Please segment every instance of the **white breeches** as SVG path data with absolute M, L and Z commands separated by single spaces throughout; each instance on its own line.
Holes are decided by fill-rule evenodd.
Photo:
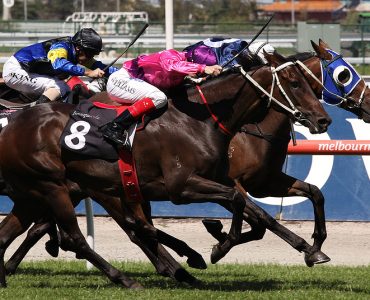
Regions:
M 121 103 L 133 103 L 144 98 L 151 98 L 154 104 L 157 109 L 164 106 L 167 102 L 167 98 L 164 93 L 154 86 L 140 79 L 135 78 L 131 77 L 129 73 L 123 68 L 117 71 L 110 75 L 107 84 L 107 92 L 110 98 L 115 101 Z
M 20 64 L 14 56 L 11 56 L 5 63 L 3 69 L 3 78 L 7 86 L 21 92 L 26 95 L 33 97 L 37 97 L 43 94 L 47 89 L 54 88 L 59 90 L 61 97 L 64 97 L 69 90 L 70 90 L 67 84 L 62 80 L 57 79 L 50 76 L 33 73 L 29 73 L 25 70 L 24 70 Z

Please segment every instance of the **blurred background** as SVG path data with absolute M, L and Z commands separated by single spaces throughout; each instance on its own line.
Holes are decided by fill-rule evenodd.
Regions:
M 170 0 L 173 11 L 173 48 L 180 50 L 189 45 L 210 36 L 231 36 L 236 38 L 251 39 L 269 17 L 274 14 L 273 21 L 260 37 L 261 40 L 267 40 L 283 54 L 291 54 L 297 51 L 312 50 L 308 40 L 313 39 L 316 43 L 321 36 L 333 49 L 339 51 L 355 65 L 362 75 L 370 75 L 370 61 L 366 58 L 369 54 L 370 28 L 370 1 L 349 0 L 345 1 L 331 0 L 216 0 Z M 166 33 L 165 18 L 166 12 L 165 7 L 168 0 L 107 0 L 103 1 L 83 0 L 4 0 L 0 7 L 2 18 L 0 25 L 0 57 L 6 57 L 25 45 L 59 36 L 72 35 L 82 27 L 93 27 L 102 35 L 105 49 L 100 58 L 112 58 L 125 48 L 146 21 L 151 25 L 146 32 L 126 54 L 126 58 L 136 56 L 140 53 L 154 52 L 166 48 L 165 33 Z
M 135 57 L 139 54 L 158 51 L 169 47 L 168 40 L 170 35 L 170 46 L 180 51 L 187 46 L 212 36 L 222 36 L 251 40 L 273 13 L 275 18 L 257 40 L 269 41 L 280 53 L 287 55 L 304 51 L 312 51 L 310 40 L 317 42 L 321 37 L 333 49 L 342 54 L 370 84 L 370 45 L 370 1 L 306 0 L 196 0 L 107 0 L 103 1 L 81 0 L 2 0 L 0 28 L 0 65 L 19 48 L 38 42 L 58 37 L 72 35 L 82 27 L 94 27 L 103 38 L 104 50 L 98 59 L 108 64 L 122 53 L 146 22 L 150 24 L 146 31 L 117 63 L 119 67 L 123 60 Z M 326 197 L 327 219 L 332 220 L 343 220 L 370 221 L 370 155 L 331 155 L 318 157 L 297 155 L 288 155 L 283 171 L 300 179 L 309 178 L 321 189 Z M 330 140 L 370 140 L 370 124 L 366 124 L 351 114 L 328 104 L 326 108 L 334 121 L 327 134 L 321 139 Z M 262 207 L 278 218 L 304 220 L 313 218 L 311 203 L 306 200 L 299 200 L 292 204 L 288 198 L 257 200 Z M 168 202 L 156 203 L 152 205 L 154 216 L 196 216 L 229 217 L 228 213 L 222 208 L 210 204 L 198 205 L 176 206 Z M 0 213 L 7 212 L 12 208 L 12 202 L 3 196 L 0 205 Z M 301 128 L 296 128 L 298 139 L 318 139 L 301 132 Z M 105 215 L 105 211 L 94 203 L 94 213 Z M 77 209 L 77 213 L 85 213 L 85 207 L 83 203 Z

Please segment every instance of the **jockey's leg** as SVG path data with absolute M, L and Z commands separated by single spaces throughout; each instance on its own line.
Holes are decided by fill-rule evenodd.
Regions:
M 66 83 L 62 80 L 55 78 L 51 76 L 27 72 L 17 60 L 13 55 L 4 65 L 3 72 L 3 77 L 5 82 L 7 86 L 20 92 L 32 98 L 36 98 L 40 97 L 40 103 L 45 103 L 49 98 L 49 102 L 65 96 L 70 90 Z
M 119 146 L 131 148 L 131 146 L 129 142 L 127 129 L 145 114 L 147 114 L 156 109 L 164 106 L 167 102 L 167 98 L 165 94 L 157 88 L 150 84 L 142 80 L 130 77 L 126 70 L 122 69 L 110 75 L 107 85 L 107 91 L 111 99 L 121 103 L 133 103 L 131 106 L 111 122 L 106 125 L 102 131 L 105 138 L 113 142 Z
M 119 146 L 122 146 L 126 148 L 131 148 L 129 142 L 127 129 L 138 120 L 142 116 L 154 110 L 155 106 L 153 100 L 149 98 L 145 98 L 136 102 L 125 110 L 117 117 L 104 128 L 103 135 L 105 138 L 115 143 Z
M 57 100 L 58 99 L 61 97 L 60 90 L 56 88 L 50 88 L 46 90 L 45 90 L 43 94 L 40 96 L 36 102 L 37 104 L 46 103 Z

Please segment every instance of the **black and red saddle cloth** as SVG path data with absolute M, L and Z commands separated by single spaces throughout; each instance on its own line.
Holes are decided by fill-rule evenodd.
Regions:
M 113 106 L 98 102 L 92 102 L 88 100 L 85 100 L 80 102 L 76 108 L 71 112 L 69 120 L 62 134 L 60 141 L 62 147 L 68 150 L 76 153 L 94 158 L 98 158 L 108 160 L 118 160 L 119 156 L 115 145 L 111 144 L 104 138 L 100 129 L 101 128 L 111 121 L 124 110 L 127 108 L 124 106 Z
M 62 147 L 76 153 L 90 157 L 114 161 L 118 160 L 118 164 L 122 182 L 126 196 L 130 201 L 139 202 L 143 199 L 141 193 L 136 172 L 135 162 L 131 151 L 121 149 L 119 150 L 113 145 L 108 142 L 102 135 L 100 129 L 126 109 L 126 106 L 111 106 L 103 103 L 86 100 L 81 102 L 72 112 L 69 120 L 62 134 L 60 142 Z
M 15 118 L 20 112 L 21 110 L 14 109 L 0 108 L 0 131 L 9 123 L 11 119 Z

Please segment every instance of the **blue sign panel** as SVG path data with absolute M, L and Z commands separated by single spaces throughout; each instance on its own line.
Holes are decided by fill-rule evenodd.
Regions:
M 325 204 L 326 216 L 328 220 L 345 220 L 370 221 L 370 155 L 289 155 L 284 166 L 286 173 L 295 177 L 309 182 L 318 186 L 325 196 Z M 320 135 L 312 135 L 302 126 L 296 126 L 297 139 L 328 140 L 370 140 L 370 124 L 366 124 L 350 113 L 336 107 L 326 105 L 325 107 L 333 121 L 327 133 Z M 313 220 L 313 211 L 311 201 L 302 197 L 291 197 L 289 198 L 272 198 L 254 199 L 258 204 L 273 216 L 282 214 L 283 219 Z M 153 216 L 178 216 L 201 217 L 230 217 L 230 213 L 220 206 L 213 204 L 175 205 L 168 201 L 152 202 L 152 210 Z M 0 202 L 0 213 L 10 212 L 13 203 L 6 197 L 1 197 Z M 94 203 L 94 213 L 98 215 L 106 214 L 103 208 Z M 83 201 L 76 209 L 77 213 L 83 214 L 85 210 Z

